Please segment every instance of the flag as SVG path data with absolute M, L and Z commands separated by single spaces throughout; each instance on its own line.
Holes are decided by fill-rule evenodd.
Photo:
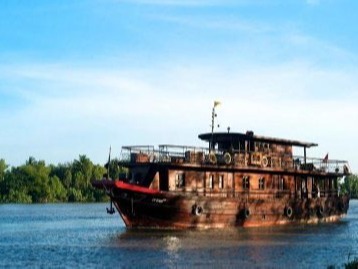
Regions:
M 328 161 L 328 153 L 327 153 L 323 160 L 324 163 L 327 163 Z
M 220 105 L 222 103 L 219 101 L 214 101 L 214 107 L 216 107 Z

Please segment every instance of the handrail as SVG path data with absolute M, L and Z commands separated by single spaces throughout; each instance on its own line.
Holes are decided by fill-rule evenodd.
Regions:
M 293 156 L 293 161 L 295 169 L 300 169 L 305 170 L 316 171 L 332 173 L 350 173 L 350 169 L 348 161 L 342 160 L 332 160 L 323 158 L 306 158 L 306 162 L 303 156 Z
M 300 156 L 295 156 L 285 153 L 280 154 L 275 152 L 266 152 L 234 150 L 230 153 L 230 158 L 224 158 L 225 152 L 209 150 L 210 148 L 190 146 L 162 144 L 164 145 L 159 145 L 158 149 L 151 145 L 125 146 L 122 147 L 121 158 L 122 162 L 134 162 L 144 163 L 148 162 L 171 163 L 181 163 L 225 165 L 230 165 L 236 167 L 252 167 L 268 169 L 280 169 L 298 171 L 313 171 L 325 173 L 335 173 L 350 174 L 350 169 L 348 162 L 343 160 L 330 160 L 319 158 L 311 158 Z

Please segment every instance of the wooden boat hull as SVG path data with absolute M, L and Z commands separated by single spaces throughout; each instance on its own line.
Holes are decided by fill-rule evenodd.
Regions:
M 127 227 L 136 228 L 198 228 L 254 227 L 308 223 L 335 222 L 345 216 L 349 207 L 349 196 L 299 199 L 278 198 L 266 200 L 251 198 L 248 195 L 240 195 L 236 197 L 217 197 L 210 195 L 199 195 L 196 193 L 182 193 L 162 192 L 121 182 L 122 181 L 114 181 L 117 183 L 106 182 L 102 182 L 124 222 Z

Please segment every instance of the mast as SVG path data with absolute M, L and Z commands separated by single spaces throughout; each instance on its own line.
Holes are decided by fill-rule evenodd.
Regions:
M 212 109 L 212 115 L 211 132 L 211 139 L 209 143 L 209 151 L 210 153 L 213 148 L 214 148 L 213 145 L 213 135 L 215 123 L 215 117 L 217 117 L 217 114 L 215 112 L 215 108 L 221 104 L 222 103 L 218 101 L 214 101 L 214 105 Z

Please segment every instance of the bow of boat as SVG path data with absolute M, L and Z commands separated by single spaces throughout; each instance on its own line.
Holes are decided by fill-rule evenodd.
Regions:
M 103 189 L 107 191 L 110 191 L 114 189 L 136 193 L 149 194 L 158 194 L 161 192 L 160 191 L 141 186 L 134 184 L 128 183 L 121 180 L 101 179 L 103 180 L 96 180 L 92 182 L 92 186 L 98 189 Z

